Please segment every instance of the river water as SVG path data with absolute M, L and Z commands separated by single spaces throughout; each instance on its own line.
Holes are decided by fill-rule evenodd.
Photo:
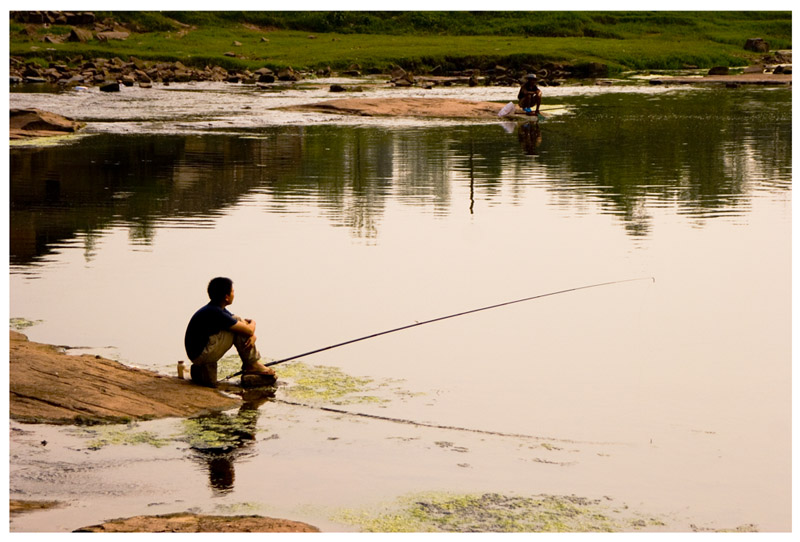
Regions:
M 300 367 L 341 371 L 340 378 L 368 378 L 370 402 L 331 398 L 323 392 L 296 405 L 271 400 L 257 406 L 256 439 L 227 464 L 223 483 L 210 460 L 178 438 L 165 447 L 112 445 L 92 450 L 88 436 L 65 428 L 15 425 L 10 472 L 11 497 L 72 502 L 71 507 L 14 517 L 12 531 L 69 530 L 115 517 L 193 510 L 209 513 L 243 511 L 306 521 L 329 531 L 359 530 L 338 518 L 335 509 L 369 507 L 423 491 L 574 495 L 608 500 L 660 519 L 667 530 L 754 528 L 768 532 L 791 530 L 791 89 L 728 89 L 640 86 L 587 86 L 546 88 L 542 123 L 366 118 L 280 111 L 281 106 L 330 98 L 326 82 L 318 87 L 267 92 L 242 85 L 189 84 L 108 94 L 92 91 L 10 94 L 11 107 L 36 107 L 88 121 L 86 134 L 47 146 L 12 146 L 10 153 L 10 317 L 23 319 L 30 340 L 77 347 L 144 368 L 174 375 L 186 321 L 205 301 L 205 287 L 211 276 L 231 276 L 237 296 L 231 311 L 256 320 L 262 355 L 279 359 L 377 332 L 497 303 L 613 281 L 642 279 L 564 293 L 410 329 L 302 358 Z M 513 88 L 450 88 L 427 90 L 368 90 L 368 96 L 443 96 L 504 102 L 515 97 Z M 136 426 L 163 436 L 181 432 L 181 421 L 165 420 Z M 276 396 L 292 401 L 290 363 L 275 367 L 287 383 Z M 319 406 L 425 424 L 416 425 L 320 410 Z

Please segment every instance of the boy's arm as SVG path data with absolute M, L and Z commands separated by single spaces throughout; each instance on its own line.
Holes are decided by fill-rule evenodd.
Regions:
M 255 333 L 256 325 L 255 321 L 251 319 L 241 319 L 229 329 L 229 330 L 235 333 L 247 336 L 246 346 L 249 347 L 255 343 L 256 339 Z
M 256 327 L 255 321 L 251 319 L 240 319 L 232 326 L 228 329 L 232 332 L 248 336 L 254 335 Z

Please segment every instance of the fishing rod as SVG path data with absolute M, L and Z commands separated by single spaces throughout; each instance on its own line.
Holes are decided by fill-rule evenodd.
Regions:
M 388 334 L 444 320 L 479 312 L 524 302 L 582 290 L 630 282 L 648 280 L 655 282 L 655 277 L 640 277 L 638 278 L 626 279 L 581 286 L 523 298 L 474 309 L 415 323 L 376 333 L 321 348 L 279 360 L 264 364 L 267 367 L 280 364 L 317 353 Z M 235 377 L 243 373 L 245 371 L 240 371 L 225 378 L 224 380 Z

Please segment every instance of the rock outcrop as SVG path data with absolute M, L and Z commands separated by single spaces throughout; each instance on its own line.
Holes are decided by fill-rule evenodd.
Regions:
M 10 109 L 10 139 L 15 139 L 35 137 L 41 137 L 74 133 L 83 128 L 84 124 L 53 113 L 36 109 Z
M 128 421 L 168 417 L 186 417 L 213 410 L 222 410 L 239 406 L 241 402 L 216 390 L 197 386 L 188 381 L 122 365 L 118 362 L 91 355 L 67 355 L 54 346 L 31 342 L 21 333 L 10 331 L 10 417 L 19 421 L 64 424 L 89 423 L 123 423 Z

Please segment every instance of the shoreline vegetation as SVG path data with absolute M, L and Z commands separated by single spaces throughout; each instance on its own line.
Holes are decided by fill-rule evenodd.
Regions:
M 791 62 L 791 55 L 778 54 L 791 48 L 791 12 L 254 12 L 62 12 L 18 11 L 10 13 L 11 83 L 49 83 L 61 86 L 184 82 L 204 80 L 266 84 L 334 76 L 362 76 L 390 74 L 396 86 L 414 86 L 414 76 L 442 76 L 473 85 L 517 85 L 522 74 L 538 72 L 543 85 L 556 85 L 573 80 L 618 77 L 630 72 L 660 72 L 666 70 L 729 70 L 759 65 L 765 71 Z

